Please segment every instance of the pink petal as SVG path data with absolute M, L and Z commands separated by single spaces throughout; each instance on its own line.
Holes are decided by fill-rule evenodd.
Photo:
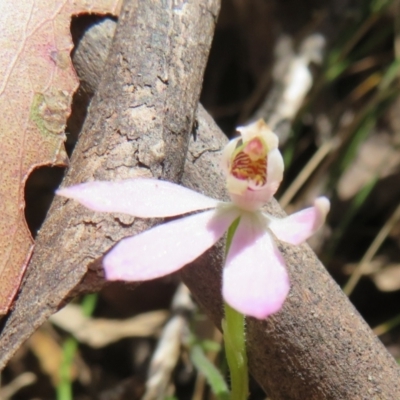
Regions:
M 210 210 L 160 225 L 143 233 L 121 240 L 105 257 L 103 263 L 107 279 L 112 280 L 121 280 L 134 281 L 149 280 L 169 274 L 181 268 L 195 259 L 219 240 L 238 215 L 237 210 L 223 211 Z
M 305 241 L 311 236 L 322 226 L 325 221 L 326 216 L 330 208 L 330 201 L 325 197 L 319 197 L 314 201 L 314 206 L 300 211 L 284 218 L 280 219 L 268 216 L 269 221 L 270 219 L 269 227 L 278 239 L 291 244 L 297 245 Z
M 269 232 L 264 229 L 259 223 L 244 215 L 241 220 L 232 241 L 232 245 L 228 254 L 223 272 L 223 297 L 228 304 L 243 314 L 262 319 L 280 310 L 290 288 L 289 280 L 284 261 L 282 256 L 276 247 L 274 241 Z
M 95 211 L 124 213 L 139 217 L 146 218 L 174 216 L 194 211 L 207 209 L 216 207 L 218 201 L 186 188 L 166 181 L 151 179 L 142 179 L 138 178 L 112 182 L 104 181 L 98 181 L 90 182 L 70 187 L 59 189 L 56 194 L 74 199 L 89 208 Z

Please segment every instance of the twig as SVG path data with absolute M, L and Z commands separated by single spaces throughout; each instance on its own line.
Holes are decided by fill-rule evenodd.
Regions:
M 321 146 L 308 162 L 302 170 L 297 176 L 279 200 L 279 202 L 282 208 L 286 208 L 298 191 L 303 185 L 327 155 L 337 147 L 339 142 L 338 138 L 332 138 Z
M 378 250 L 397 222 L 400 217 L 400 204 L 382 227 L 364 255 L 360 262 L 355 269 L 352 274 L 350 278 L 344 287 L 343 290 L 349 297 L 352 292 L 361 277 Z
M 94 348 L 100 348 L 127 337 L 140 337 L 153 336 L 157 333 L 167 317 L 167 313 L 163 311 L 154 311 L 140 314 L 131 318 L 122 320 L 98 318 L 92 318 L 83 314 L 81 307 L 73 304 L 69 304 L 59 312 L 50 317 L 50 321 L 57 326 L 73 335 L 80 343 L 86 344 Z
M 190 292 L 182 283 L 178 288 L 176 293 L 173 299 L 171 308 L 172 316 L 165 326 L 162 332 L 156 349 L 151 360 L 148 376 L 146 383 L 146 391 L 141 400 L 165 400 L 168 386 L 171 380 L 171 375 L 179 359 L 182 341 L 189 330 L 188 324 L 188 320 L 194 309 L 194 305 L 190 297 Z
M 313 62 L 318 64 L 322 62 L 322 55 L 325 45 L 325 40 L 323 36 L 319 34 L 312 34 L 302 41 L 298 54 L 293 51 L 291 39 L 285 36 L 280 39 L 276 48 L 276 60 L 273 73 L 274 85 L 267 97 L 251 119 L 253 120 L 263 118 L 280 137 L 280 143 L 283 144 L 287 139 L 291 123 L 300 109 L 308 92 L 312 86 L 313 78 L 310 69 L 310 64 Z
M 19 390 L 36 382 L 37 379 L 35 374 L 31 372 L 26 372 L 20 375 L 7 385 L 0 389 L 0 400 L 6 400 L 11 399 Z

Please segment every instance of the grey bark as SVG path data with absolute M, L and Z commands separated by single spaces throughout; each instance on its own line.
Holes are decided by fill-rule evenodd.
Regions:
M 181 176 L 190 134 L 192 130 L 206 64 L 219 9 L 219 0 L 195 0 L 188 2 L 173 1 L 169 2 L 126 0 L 122 11 L 106 65 L 99 65 L 95 72 L 99 75 L 105 69 L 97 92 L 94 97 L 78 143 L 73 154 L 70 167 L 62 185 L 69 185 L 92 180 L 108 180 L 142 176 L 178 181 Z M 74 295 L 85 290 L 97 290 L 103 283 L 100 257 L 122 238 L 150 228 L 154 221 L 144 221 L 121 215 L 102 215 L 91 212 L 71 201 L 56 197 L 37 238 L 35 251 L 12 310 L 4 320 L 0 337 L 0 369 L 4 365 L 25 339 L 67 300 Z M 87 278 L 77 287 L 87 273 Z

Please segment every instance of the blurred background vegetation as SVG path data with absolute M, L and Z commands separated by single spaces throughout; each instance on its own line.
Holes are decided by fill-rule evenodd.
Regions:
M 227 135 L 233 137 L 237 126 L 262 116 L 279 134 L 286 167 L 285 178 L 277 197 L 288 213 L 310 204 L 317 195 L 325 194 L 332 200 L 332 208 L 327 224 L 310 243 L 332 275 L 396 359 L 400 359 L 400 101 L 399 97 L 400 37 L 399 1 L 385 0 L 303 0 L 224 0 L 205 77 L 201 101 Z M 175 294 L 179 283 L 175 276 L 143 284 L 133 292 L 120 283 L 113 284 L 99 294 L 77 299 L 70 312 L 47 323 L 23 346 L 2 374 L 0 399 L 140 399 L 226 399 L 226 368 L 219 334 L 201 311 L 194 307 L 184 292 L 185 316 L 180 315 L 171 304 L 173 298 L 179 303 L 182 293 Z M 42 168 L 32 174 L 26 189 L 27 220 L 34 235 L 40 225 L 64 171 Z M 176 343 L 175 351 L 161 357 L 171 359 L 171 381 L 165 371 L 165 392 L 159 397 L 149 392 L 148 369 L 167 321 L 177 323 L 168 344 Z M 79 17 L 73 20 L 71 30 L 76 32 L 91 24 L 100 22 L 98 18 Z M 251 399 L 266 399 L 264 392 L 252 381 Z

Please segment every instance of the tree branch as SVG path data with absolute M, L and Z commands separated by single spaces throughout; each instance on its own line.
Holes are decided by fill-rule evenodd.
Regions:
M 367 398 L 396 398 L 399 382 L 399 369 L 393 359 L 362 319 L 307 245 L 296 247 L 282 244 L 280 248 L 285 255 L 292 281 L 291 293 L 283 309 L 279 314 L 261 322 L 248 318 L 248 345 L 251 373 L 273 399 L 344 399 Z M 190 141 L 182 183 L 186 186 L 216 198 L 227 200 L 228 196 L 225 187 L 225 179 L 219 168 L 221 150 L 228 140 L 204 109 L 200 106 L 197 114 L 198 128 L 195 133 L 195 140 Z M 223 246 L 221 242 L 217 246 L 182 271 L 182 278 L 218 327 L 222 318 L 221 281 L 221 267 L 223 263 Z M 277 216 L 285 215 L 275 200 L 265 210 Z
M 247 317 L 247 346 L 250 372 L 273 400 L 371 399 L 395 399 L 400 391 L 400 369 L 393 359 L 322 265 L 308 245 L 293 246 L 280 243 L 279 248 L 284 256 L 291 277 L 291 291 L 281 311 L 263 321 Z M 216 198 L 226 198 L 224 176 L 209 166 L 218 165 L 220 153 L 214 151 L 222 148 L 226 143 L 225 137 L 204 109 L 200 108 L 198 114 L 199 124 L 197 134 L 199 138 L 207 138 L 206 143 L 191 144 L 182 181 L 184 185 Z M 182 270 L 181 276 L 198 302 L 218 327 L 223 317 L 221 294 L 221 270 L 223 263 L 223 252 L 221 248 L 210 251 Z M 275 199 L 266 206 L 265 211 L 281 218 L 284 213 Z M 202 151 L 204 147 L 212 150 Z
M 109 180 L 145 176 L 178 181 L 182 173 L 185 156 L 199 98 L 204 71 L 219 9 L 219 0 L 180 2 L 129 1 L 125 1 L 103 76 L 96 94 L 93 99 L 81 136 L 73 155 L 69 169 L 63 184 L 68 185 L 93 180 Z M 4 365 L 25 339 L 68 299 L 79 291 L 97 289 L 103 284 L 101 264 L 101 256 L 121 239 L 149 228 L 153 222 L 120 215 L 95 214 L 71 201 L 55 197 L 47 218 L 38 235 L 36 248 L 12 311 L 5 320 L 0 337 L 0 368 Z M 92 271 L 80 289 L 75 289 L 88 271 Z

